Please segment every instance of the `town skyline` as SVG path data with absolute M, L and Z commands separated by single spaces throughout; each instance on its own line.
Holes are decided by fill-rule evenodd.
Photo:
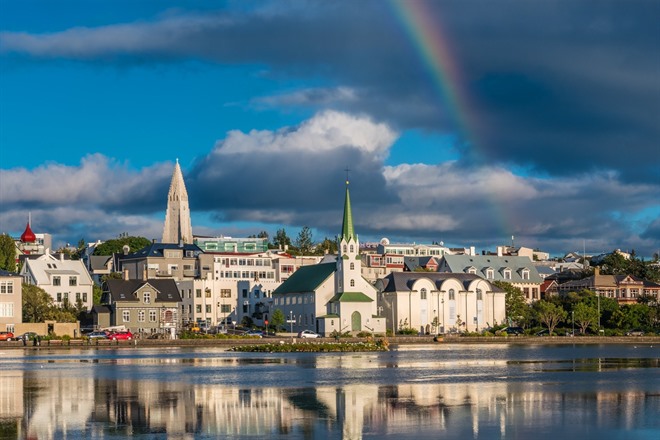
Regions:
M 190 198 L 194 234 L 244 236 L 285 228 L 292 240 L 303 226 L 311 227 L 315 241 L 336 237 L 340 227 L 345 169 L 349 167 L 355 226 L 362 242 L 434 242 L 487 249 L 512 242 L 556 254 L 575 251 L 593 254 L 621 249 L 649 258 L 660 249 L 660 133 L 653 116 L 660 112 L 658 50 L 654 32 L 659 10 L 643 2 L 632 3 L 579 1 L 560 9 L 545 1 L 527 9 L 522 1 L 500 1 L 478 6 L 455 2 L 360 2 L 307 3 L 257 2 L 99 2 L 83 9 L 82 3 L 4 2 L 0 26 L 0 206 L 0 232 L 20 236 L 31 212 L 34 231 L 53 234 L 55 244 L 111 239 L 124 232 L 157 239 L 162 235 L 168 184 L 178 157 Z

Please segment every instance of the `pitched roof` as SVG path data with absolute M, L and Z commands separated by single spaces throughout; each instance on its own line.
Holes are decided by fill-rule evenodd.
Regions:
M 357 238 L 355 234 L 354 230 L 350 200 L 350 196 L 348 186 L 348 180 L 346 183 L 346 189 L 344 209 L 344 214 L 342 226 L 342 233 L 340 238 L 344 239 L 348 242 L 351 238 L 355 239 Z
M 424 278 L 432 280 L 436 285 L 439 289 L 442 283 L 449 278 L 458 279 L 464 286 L 466 290 L 473 281 L 482 278 L 474 274 L 463 273 L 437 272 L 392 272 L 385 277 L 381 279 L 383 292 L 394 292 L 409 291 L 417 280 Z M 500 292 L 503 290 L 491 284 L 491 291 L 496 292 Z
M 342 292 L 344 293 L 339 293 L 332 297 L 329 302 L 373 302 L 373 299 L 369 298 L 368 296 L 361 292 Z
M 119 259 L 136 259 L 148 257 L 164 257 L 164 250 L 181 249 L 184 251 L 184 257 L 186 256 L 186 252 L 191 251 L 195 257 L 196 257 L 204 251 L 195 244 L 185 244 L 182 246 L 172 243 L 151 243 L 151 244 L 136 252 L 126 255 L 120 255 Z
M 312 292 L 322 283 L 336 271 L 336 263 L 324 263 L 301 267 L 297 270 L 272 293 L 275 294 L 298 293 Z
M 425 268 L 432 259 L 434 260 L 434 256 L 404 256 L 404 263 L 405 269 L 411 272 L 415 271 L 419 268 Z
M 52 284 L 52 276 L 63 275 L 75 275 L 79 277 L 78 282 L 78 286 L 87 285 L 91 285 L 93 282 L 86 267 L 81 260 L 69 260 L 65 259 L 47 258 L 43 256 L 37 259 L 29 259 L 25 260 L 25 265 L 23 270 L 30 273 L 34 279 L 37 285 L 48 285 Z
M 503 281 L 513 283 L 542 283 L 543 281 L 539 275 L 537 269 L 529 258 L 524 256 L 516 256 L 472 255 L 446 255 L 442 258 L 452 273 L 465 273 L 466 268 L 475 267 L 477 274 L 486 279 L 486 272 L 488 268 L 493 269 L 494 276 L 491 280 Z M 504 279 L 504 269 L 511 268 L 511 278 Z M 529 279 L 522 279 L 522 272 L 526 268 L 529 272 Z
M 119 280 L 111 279 L 106 281 L 106 288 L 112 298 L 113 302 L 138 301 L 138 299 L 134 293 L 146 284 L 154 288 L 156 295 L 153 301 L 162 302 L 181 302 L 181 297 L 175 281 L 172 279 L 150 279 L 146 281 L 142 280 Z

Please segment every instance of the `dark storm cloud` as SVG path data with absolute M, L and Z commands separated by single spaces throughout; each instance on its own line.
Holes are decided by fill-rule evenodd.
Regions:
M 574 2 L 503 0 L 498 1 L 450 1 L 429 3 L 429 14 L 446 37 L 454 60 L 463 78 L 470 100 L 461 110 L 474 116 L 465 134 L 477 144 L 466 150 L 464 160 L 521 164 L 552 175 L 569 175 L 597 170 L 617 170 L 628 181 L 658 180 L 660 128 L 656 118 L 660 111 L 660 53 L 656 23 L 660 22 L 659 2 L 583 1 Z M 315 94 L 304 99 L 273 99 L 279 105 L 322 105 L 338 109 L 368 113 L 398 128 L 420 127 L 443 132 L 455 130 L 453 110 L 435 91 L 434 81 L 404 30 L 394 8 L 381 1 L 353 2 L 262 3 L 257 10 L 232 13 L 221 11 L 204 15 L 170 14 L 150 22 L 127 23 L 95 28 L 78 27 L 51 34 L 38 35 L 5 32 L 0 35 L 1 50 L 48 58 L 62 57 L 95 61 L 162 62 L 199 58 L 221 63 L 258 63 L 269 67 L 268 75 L 302 79 L 324 77 L 343 90 L 352 90 L 351 99 Z

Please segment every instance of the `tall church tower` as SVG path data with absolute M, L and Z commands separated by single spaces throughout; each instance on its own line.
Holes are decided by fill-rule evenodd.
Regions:
M 162 241 L 162 243 L 178 243 L 182 242 L 188 244 L 193 243 L 193 239 L 188 197 L 181 169 L 177 159 L 172 177 L 168 195 L 168 201 Z
M 349 189 L 349 182 L 347 179 L 346 186 L 344 212 L 341 234 L 337 239 L 338 245 L 337 269 L 335 279 L 336 284 L 335 289 L 336 293 L 351 292 L 357 291 L 356 283 L 361 279 L 361 261 L 359 253 L 359 240 L 354 230 Z

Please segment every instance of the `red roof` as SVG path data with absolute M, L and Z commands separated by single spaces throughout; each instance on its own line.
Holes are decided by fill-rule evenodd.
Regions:
M 21 236 L 20 238 L 22 242 L 27 243 L 32 243 L 36 241 L 36 237 L 32 230 L 31 230 L 29 222 L 28 222 L 25 230 Z

